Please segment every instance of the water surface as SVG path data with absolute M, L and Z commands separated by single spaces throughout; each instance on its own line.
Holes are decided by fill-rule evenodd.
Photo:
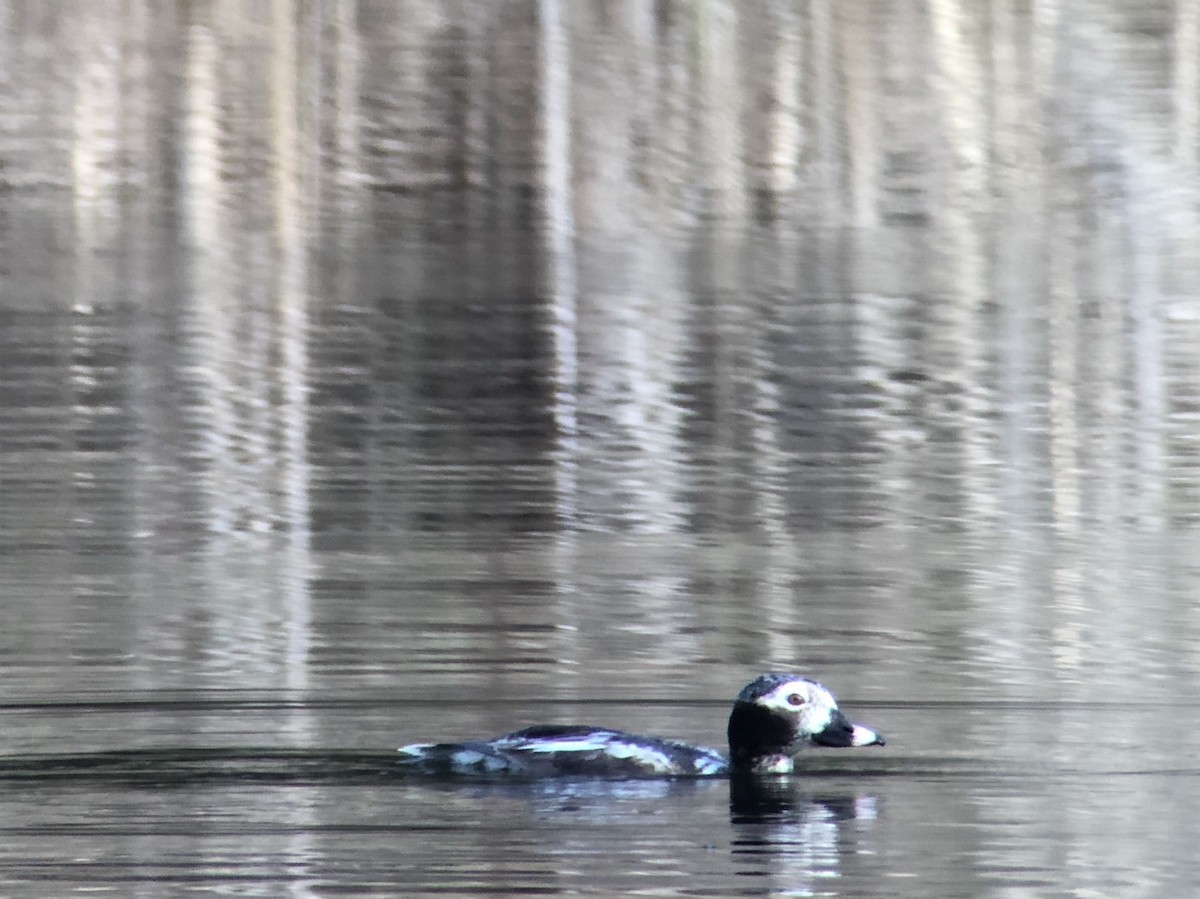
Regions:
M 594 894 L 1060 897 L 1189 895 L 1200 878 L 1200 602 L 1200 303 L 1194 126 L 1196 34 L 1184 4 L 1096 2 L 1086 8 L 876 4 L 868 17 L 854 4 L 411 3 L 92 5 L 69 18 L 0 2 L 0 895 L 323 896 Z M 827 682 L 851 716 L 887 734 L 886 748 L 810 754 L 803 773 L 750 790 L 728 781 L 445 785 L 399 778 L 390 763 L 401 742 L 489 736 L 538 722 L 589 722 L 721 747 L 730 698 L 756 674 L 795 669 Z

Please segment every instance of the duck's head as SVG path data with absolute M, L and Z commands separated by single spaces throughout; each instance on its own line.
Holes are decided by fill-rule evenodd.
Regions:
M 853 747 L 885 744 L 884 738 L 873 730 L 850 722 L 840 710 L 832 693 L 820 683 L 794 674 L 773 673 L 762 675 L 746 686 L 735 700 L 728 724 L 728 736 L 732 766 L 736 770 L 763 773 L 791 773 L 794 769 L 794 755 L 806 746 Z

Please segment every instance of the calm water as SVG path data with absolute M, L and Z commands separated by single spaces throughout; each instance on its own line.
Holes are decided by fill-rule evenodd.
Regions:
M 450 3 L 93 4 L 71 16 L 0 1 L 0 897 L 602 894 L 1046 897 L 1189 896 L 1200 881 L 1200 194 L 1195 157 L 1197 27 L 1188 3 L 954 4 Z M 888 736 L 885 749 L 812 753 L 805 774 L 747 791 L 723 781 L 450 785 L 399 779 L 390 764 L 401 742 L 493 735 L 539 721 L 590 722 L 721 746 L 730 698 L 756 673 L 794 668 L 826 681 L 851 716 Z
M 438 356 L 397 361 L 407 381 L 432 380 L 419 400 L 395 395 L 395 381 L 373 368 L 336 400 L 313 399 L 302 490 L 281 505 L 275 463 L 258 455 L 278 440 L 278 424 L 214 438 L 213 398 L 178 393 L 184 365 L 169 327 L 141 329 L 129 312 L 8 316 L 4 331 L 3 667 L 0 891 L 7 895 L 354 895 L 594 892 L 829 896 L 1186 895 L 1196 881 L 1200 755 L 1198 561 L 1193 530 L 1160 518 L 1078 516 L 1073 537 L 1054 525 L 1038 490 L 1005 507 L 953 454 L 910 438 L 830 456 L 822 436 L 795 434 L 796 447 L 761 470 L 711 405 L 745 375 L 684 362 L 673 397 L 687 423 L 663 450 L 602 444 L 623 413 L 581 415 L 576 439 L 597 458 L 563 463 L 533 409 L 546 404 L 494 376 L 543 363 L 535 349 L 477 366 L 474 347 L 449 341 L 477 313 L 438 314 L 412 340 L 444 345 Z M 813 753 L 810 773 L 746 795 L 726 782 L 454 785 L 399 780 L 388 764 L 399 742 L 493 734 L 536 721 L 588 721 L 721 746 L 729 698 L 757 671 L 782 667 L 801 669 L 830 683 L 852 715 L 889 736 L 886 749 Z M 355 331 L 394 341 L 395 313 L 382 304 Z M 860 426 L 885 442 L 904 419 L 882 409 Z M 517 306 L 490 313 L 490 332 L 524 326 Z M 1013 460 L 1013 481 L 1040 479 L 1036 452 Z M 312 335 L 313 357 L 340 355 L 337 332 Z M 314 397 L 332 393 L 341 368 L 314 373 Z M 1191 482 L 1156 487 L 1174 511 Z M 310 509 L 308 529 L 283 516 L 288 501 Z M 656 425 L 635 420 L 627 433 L 654 441 Z M 950 514 L 972 501 L 991 513 Z M 849 395 L 870 396 L 871 386 L 851 381 Z

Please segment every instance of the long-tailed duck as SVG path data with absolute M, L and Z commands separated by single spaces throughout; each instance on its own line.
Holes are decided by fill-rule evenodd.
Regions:
M 794 674 L 774 673 L 759 676 L 737 695 L 728 722 L 729 757 L 716 750 L 676 741 L 583 725 L 536 725 L 486 741 L 451 743 L 418 743 L 399 747 L 401 765 L 431 775 L 517 776 L 530 778 L 556 776 L 624 778 L 643 777 L 709 777 L 743 773 L 762 774 L 787 774 L 796 771 L 796 755 L 808 746 L 849 747 L 884 745 L 884 736 L 869 728 L 851 723 L 841 712 L 832 693 L 819 682 Z

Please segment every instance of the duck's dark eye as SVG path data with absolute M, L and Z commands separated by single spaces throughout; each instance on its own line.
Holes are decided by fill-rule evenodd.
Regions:
M 787 696 L 786 700 L 789 705 L 797 708 L 805 704 L 805 699 L 800 693 L 792 693 Z

